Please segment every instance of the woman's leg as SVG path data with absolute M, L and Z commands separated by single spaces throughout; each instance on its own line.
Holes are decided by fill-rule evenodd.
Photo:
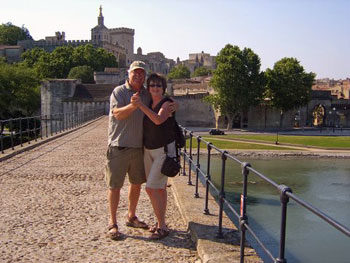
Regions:
M 166 208 L 167 204 L 167 194 L 166 189 L 154 189 L 146 187 L 146 191 L 148 194 L 150 198 L 153 209 L 158 221 L 157 228 L 166 229 L 167 229 L 165 221 Z
M 146 169 L 147 177 L 146 191 L 150 198 L 151 203 L 158 221 L 157 228 L 166 229 L 165 216 L 166 212 L 167 200 L 167 194 L 166 189 L 167 181 L 167 177 L 161 174 L 160 170 L 165 158 L 164 149 L 162 146 L 162 148 L 151 150 L 145 150 L 145 167 L 148 166 Z

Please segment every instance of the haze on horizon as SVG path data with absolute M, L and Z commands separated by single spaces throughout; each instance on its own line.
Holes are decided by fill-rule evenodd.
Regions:
M 349 31 L 350 23 L 348 16 L 350 9 L 350 1 L 344 0 L 298 0 L 290 1 L 268 0 L 219 0 L 215 1 L 205 0 L 180 0 L 176 1 L 160 0 L 141 1 L 84 0 L 68 1 L 18 0 L 10 2 L 3 3 L 0 13 L 0 23 L 10 22 L 18 26 L 25 26 L 35 40 L 43 39 L 47 36 L 52 36 L 57 31 L 65 31 L 67 40 L 89 40 L 91 36 L 91 28 L 97 25 L 97 17 L 99 13 L 99 6 L 102 5 L 105 25 L 109 28 L 126 27 L 135 29 L 135 35 L 134 52 L 140 46 L 144 53 L 159 51 L 169 58 L 183 60 L 188 59 L 189 53 L 198 53 L 202 51 L 215 55 L 227 44 L 237 45 L 241 48 L 248 47 L 261 57 L 262 70 L 273 67 L 274 63 L 284 57 L 296 57 L 308 72 L 312 71 L 317 74 L 316 78 L 327 78 L 341 79 L 350 78 L 350 53 L 349 49 L 350 37 Z

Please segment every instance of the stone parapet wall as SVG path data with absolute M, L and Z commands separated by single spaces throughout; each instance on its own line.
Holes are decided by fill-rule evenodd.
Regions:
M 73 101 L 72 99 L 75 93 L 77 84 L 81 84 L 79 80 L 71 79 L 52 79 L 54 80 L 43 81 L 41 88 L 41 115 L 45 117 L 42 124 L 43 128 L 48 127 L 48 133 L 52 133 L 57 131 L 64 123 L 71 121 L 71 120 L 66 118 L 74 118 L 75 116 L 69 113 L 76 112 L 86 112 L 96 110 L 104 110 L 105 113 L 109 112 L 109 100 L 101 101 L 93 101 L 93 98 L 89 101 L 85 100 L 81 101 Z M 51 125 L 45 125 L 49 123 Z M 46 130 L 43 131 L 46 133 Z
M 188 127 L 211 127 L 215 126 L 215 118 L 214 111 L 211 105 L 203 102 L 203 98 L 207 95 L 205 94 L 192 94 L 194 95 L 178 96 L 173 97 L 179 102 L 179 108 L 176 114 L 176 118 L 179 123 L 183 126 Z

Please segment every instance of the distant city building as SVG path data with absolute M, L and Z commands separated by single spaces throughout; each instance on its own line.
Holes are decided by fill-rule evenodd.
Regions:
M 77 46 L 91 44 L 95 47 L 100 47 L 113 54 L 116 58 L 120 68 L 126 68 L 135 60 L 141 60 L 145 62 L 149 72 L 159 72 L 164 74 L 168 74 L 170 70 L 175 64 L 174 60 L 165 58 L 165 56 L 160 52 L 152 52 L 145 55 L 142 54 L 142 49 L 139 47 L 136 54 L 134 54 L 134 39 L 135 31 L 134 29 L 122 27 L 118 28 L 107 28 L 104 23 L 104 18 L 102 12 L 102 7 L 100 6 L 99 11 L 98 22 L 96 26 L 91 29 L 91 40 L 73 40 L 69 41 L 65 40 L 65 32 L 56 32 L 55 36 L 49 36 L 37 41 L 31 40 L 18 41 L 18 45 L 22 47 L 25 50 L 31 49 L 37 47 L 42 48 L 50 53 L 57 47 L 67 45 Z M 113 73 L 108 72 L 110 78 Z M 103 75 L 102 73 L 99 78 Z
M 318 79 L 312 87 L 312 90 L 317 91 L 330 91 L 332 96 L 336 96 L 338 100 L 339 99 L 343 99 L 348 100 L 350 99 L 350 79 L 348 78 L 344 80 L 337 80 L 326 78 L 324 79 Z
M 185 66 L 190 69 L 191 74 L 193 74 L 196 69 L 203 66 L 211 70 L 216 68 L 216 57 L 214 56 L 212 56 L 208 53 L 204 53 L 204 51 L 200 52 L 202 53 L 197 53 L 189 54 L 189 59 L 187 60 L 181 61 L 177 60 L 177 64 L 181 64 Z

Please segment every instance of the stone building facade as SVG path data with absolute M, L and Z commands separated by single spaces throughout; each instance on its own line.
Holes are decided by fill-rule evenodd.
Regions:
M 195 53 L 189 54 L 189 58 L 188 60 L 184 60 L 180 62 L 178 58 L 177 64 L 181 64 L 185 66 L 190 69 L 191 74 L 193 74 L 196 69 L 203 66 L 211 70 L 216 68 L 216 57 L 214 56 L 212 56 L 208 53 L 204 53 L 204 51 L 200 52 L 202 53 Z
M 46 51 L 51 52 L 57 47 L 68 45 L 77 46 L 91 44 L 95 47 L 100 47 L 113 54 L 116 58 L 119 68 L 128 68 L 131 63 L 135 60 L 143 60 L 146 64 L 149 72 L 160 72 L 166 75 L 175 64 L 175 61 L 171 59 L 167 59 L 161 52 L 152 52 L 144 55 L 141 48 L 138 48 L 138 52 L 134 54 L 134 40 L 135 30 L 130 28 L 123 27 L 115 28 L 107 28 L 104 23 L 104 18 L 101 6 L 99 10 L 99 15 L 97 18 L 97 25 L 91 29 L 91 40 L 65 40 L 65 32 L 56 32 L 55 36 L 49 36 L 42 40 L 35 41 L 31 40 L 18 41 L 18 45 L 22 47 L 24 51 L 35 47 L 42 48 Z
M 11 63 L 19 62 L 21 59 L 21 55 L 23 52 L 23 47 L 19 46 L 0 45 L 0 57 L 1 57 L 5 58 L 6 62 Z

